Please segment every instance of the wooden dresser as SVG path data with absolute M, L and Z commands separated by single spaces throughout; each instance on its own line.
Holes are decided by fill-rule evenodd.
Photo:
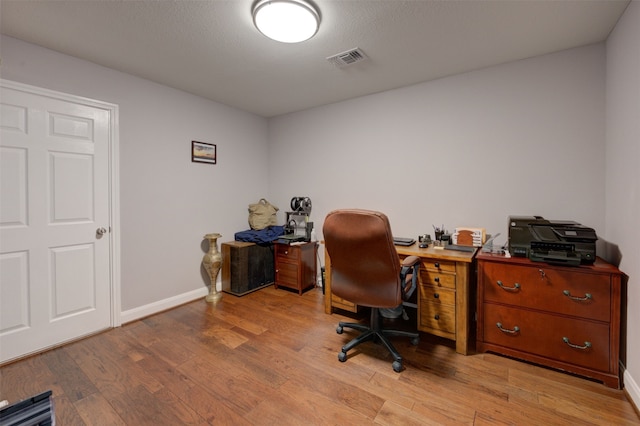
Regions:
M 316 286 L 316 272 L 317 242 L 307 242 L 302 244 L 298 243 L 291 244 L 275 243 L 275 279 L 274 286 L 276 289 L 281 286 L 297 290 L 300 295 L 305 289 Z
M 395 246 L 400 260 L 412 255 L 420 257 L 421 261 L 417 302 L 418 318 L 418 330 L 456 341 L 456 352 L 466 355 L 469 350 L 470 333 L 473 329 L 473 320 L 474 296 L 473 285 L 475 275 L 472 268 L 475 252 L 467 252 L 435 249 L 432 247 L 421 249 L 417 243 L 411 246 Z M 331 294 L 331 284 L 330 273 L 331 263 L 329 257 L 325 250 L 325 312 L 331 314 L 334 308 L 355 312 L 359 309 L 355 304 Z
M 557 266 L 521 258 L 481 253 L 477 256 L 478 266 L 478 299 L 477 350 L 495 352 L 596 379 L 611 387 L 620 388 L 619 368 L 621 289 L 621 272 L 615 267 L 598 258 L 592 266 Z

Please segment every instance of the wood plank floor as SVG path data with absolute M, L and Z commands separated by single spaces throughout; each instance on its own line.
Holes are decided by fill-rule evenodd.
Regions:
M 381 346 L 369 343 L 351 352 L 346 363 L 337 361 L 338 349 L 355 334 L 349 331 L 339 336 L 334 329 L 342 314 L 324 315 L 322 290 L 314 288 L 301 296 L 286 290 L 269 287 L 242 297 L 225 294 L 216 307 L 200 300 L 0 368 L 0 398 L 14 402 L 51 388 L 53 394 L 58 425 L 272 425 L 497 425 L 640 425 L 640 419 L 622 390 L 609 389 L 602 384 L 492 354 L 458 355 L 452 344 L 423 335 L 417 348 L 404 339 L 393 340 L 405 359 L 405 370 L 398 374 L 392 370 L 390 357 Z

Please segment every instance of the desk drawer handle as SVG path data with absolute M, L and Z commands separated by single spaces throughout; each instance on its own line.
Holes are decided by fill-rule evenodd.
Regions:
M 434 317 L 435 320 L 439 320 L 440 318 L 440 317 L 437 313 Z
M 572 296 L 569 290 L 564 290 L 563 293 L 566 296 L 570 299 L 572 300 L 581 301 L 586 301 L 592 299 L 592 294 L 590 293 L 585 293 L 585 296 L 583 297 Z
M 503 328 L 502 323 L 499 322 L 495 324 L 502 332 L 510 334 L 515 334 L 519 332 L 520 330 L 518 326 L 516 326 L 511 330 Z
M 498 280 L 497 283 L 498 286 L 507 291 L 519 291 L 520 287 L 520 285 L 519 283 L 515 283 L 513 287 L 507 287 L 501 282 L 503 281 Z
M 440 278 L 439 277 L 435 277 L 434 280 L 437 284 L 438 283 L 440 282 Z
M 435 268 L 440 268 L 440 266 L 439 262 L 435 262 L 434 265 Z
M 438 293 L 434 293 L 434 298 L 438 299 L 439 298 L 439 294 Z
M 578 346 L 580 345 L 572 344 L 569 339 L 570 338 L 564 337 L 562 339 L 564 343 L 568 345 L 570 347 L 576 349 L 587 350 L 592 347 L 592 346 L 591 342 L 586 341 L 584 342 L 584 346 Z

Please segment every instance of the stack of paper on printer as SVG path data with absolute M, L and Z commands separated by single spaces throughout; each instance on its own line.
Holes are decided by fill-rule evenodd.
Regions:
M 478 228 L 460 227 L 455 229 L 452 239 L 453 244 L 480 247 L 483 245 L 486 239 L 486 233 L 485 228 Z

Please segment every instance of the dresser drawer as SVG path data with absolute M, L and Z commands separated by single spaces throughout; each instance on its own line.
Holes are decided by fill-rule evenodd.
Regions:
M 286 245 L 282 244 L 278 244 L 276 247 L 276 256 L 282 260 L 286 260 L 297 261 L 300 256 L 300 249 L 297 247 L 293 247 Z
M 611 316 L 610 310 L 611 302 L 611 285 L 609 275 L 594 274 L 576 270 L 554 269 L 542 263 L 540 267 L 518 266 L 506 266 L 495 263 L 487 262 L 482 264 L 482 271 L 484 283 L 484 301 L 489 301 L 592 319 L 603 321 L 609 321 Z
M 428 270 L 420 269 L 420 276 L 421 284 L 452 289 L 456 289 L 456 276 L 452 274 L 444 273 L 440 273 L 436 271 Z
M 449 261 L 445 261 L 434 259 L 423 259 L 421 265 L 421 270 L 429 270 L 439 272 L 448 272 L 455 273 L 456 269 L 456 265 L 455 262 Z
M 455 311 L 455 305 L 448 305 L 428 302 L 421 305 L 419 316 L 419 330 L 433 333 L 433 331 L 442 331 L 449 334 L 455 334 L 456 330 Z M 436 332 L 433 334 L 440 334 Z
M 609 324 L 554 315 L 546 313 L 523 310 L 492 304 L 484 304 L 485 317 L 482 331 L 484 342 L 510 348 L 583 367 L 604 371 L 609 371 Z
M 455 292 L 449 289 L 430 286 L 420 285 L 419 288 L 420 302 L 429 303 L 441 304 L 448 305 L 455 305 Z

